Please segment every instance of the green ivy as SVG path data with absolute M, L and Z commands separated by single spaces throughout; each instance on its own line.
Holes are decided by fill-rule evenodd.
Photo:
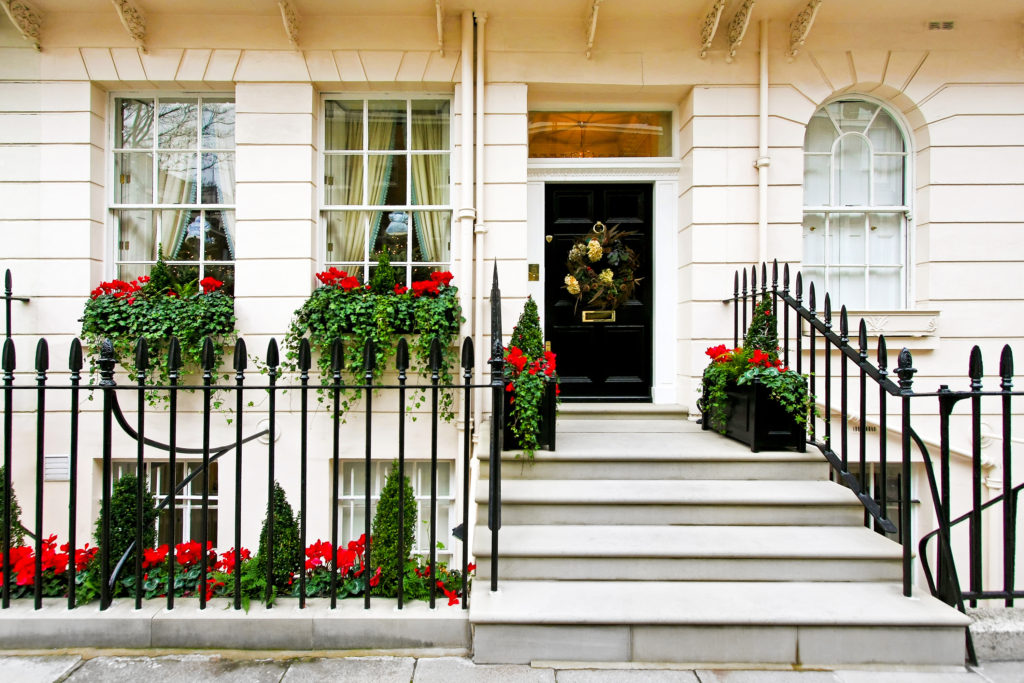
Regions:
M 545 350 L 537 306 L 532 297 L 528 297 L 521 315 L 514 329 L 505 355 L 507 376 L 511 379 L 506 388 L 514 395 L 509 416 L 510 427 L 525 457 L 532 458 L 539 445 L 538 437 L 542 418 L 543 400 L 549 382 L 559 382 L 555 370 L 555 354 Z

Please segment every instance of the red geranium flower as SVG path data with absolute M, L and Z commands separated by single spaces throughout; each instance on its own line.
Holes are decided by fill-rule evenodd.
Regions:
M 208 276 L 199 281 L 199 283 L 203 290 L 203 294 L 208 294 L 223 286 L 223 282 L 216 279 L 211 276 Z

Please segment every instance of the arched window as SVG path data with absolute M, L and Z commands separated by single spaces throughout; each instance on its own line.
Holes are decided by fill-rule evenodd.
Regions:
M 894 117 L 878 104 L 863 100 L 838 100 L 820 107 L 807 125 L 804 149 L 803 275 L 806 280 L 815 282 L 819 303 L 827 290 L 836 305 L 844 304 L 850 309 L 897 309 L 905 306 L 907 298 L 907 243 L 909 204 L 907 156 L 908 147 L 904 133 Z

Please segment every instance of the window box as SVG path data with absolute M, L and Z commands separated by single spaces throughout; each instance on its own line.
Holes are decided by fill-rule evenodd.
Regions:
M 794 417 L 772 399 L 767 388 L 758 382 L 751 385 L 738 385 L 726 390 L 730 403 L 729 414 L 723 429 L 725 435 L 750 446 L 752 453 L 764 450 L 783 450 L 791 448 L 804 453 L 806 446 L 805 431 L 796 421 Z M 702 429 L 708 430 L 712 427 L 709 414 L 705 411 L 702 415 Z

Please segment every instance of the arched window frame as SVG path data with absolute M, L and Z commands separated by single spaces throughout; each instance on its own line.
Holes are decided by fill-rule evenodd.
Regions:
M 913 148 L 907 125 L 899 114 L 881 101 L 868 96 L 848 94 L 828 101 L 818 107 L 808 124 L 804 142 L 803 272 L 805 280 L 814 282 L 820 301 L 826 291 L 831 292 L 834 304 L 845 304 L 852 310 L 898 310 L 907 308 L 910 299 L 910 269 L 913 181 Z M 837 181 L 837 165 L 843 163 L 840 154 L 842 140 L 862 140 L 867 150 L 867 201 L 843 203 Z M 902 157 L 901 202 L 877 202 L 879 172 L 875 168 L 880 157 Z M 868 134 L 884 112 L 900 136 L 902 152 L 876 151 Z M 830 109 L 841 104 L 862 104 L 874 107 L 873 115 L 860 131 L 845 129 Z M 812 124 L 823 112 L 837 132 L 828 151 L 811 151 Z M 827 201 L 821 202 L 820 192 L 811 197 L 812 161 L 813 157 L 827 157 L 828 191 Z M 898 230 L 897 246 L 889 251 L 898 257 L 885 262 L 874 260 L 872 234 L 879 234 L 880 225 L 883 234 Z M 842 243 L 833 243 L 844 230 L 849 233 L 861 227 L 863 244 L 856 260 L 841 252 Z M 879 294 L 879 284 L 894 273 L 896 280 Z M 820 242 L 816 248 L 811 242 L 811 233 L 821 229 Z

